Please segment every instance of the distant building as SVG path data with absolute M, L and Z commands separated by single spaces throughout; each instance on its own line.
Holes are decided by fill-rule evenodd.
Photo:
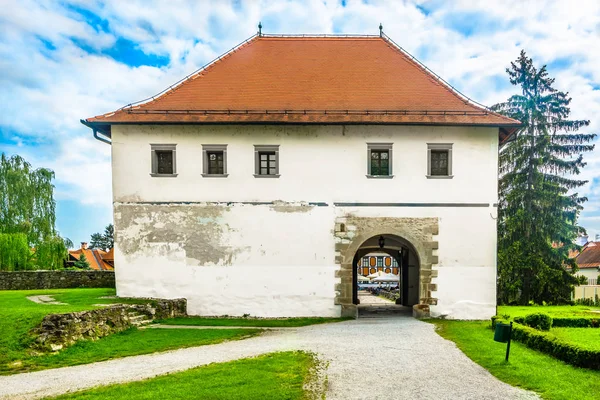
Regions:
M 106 270 L 110 271 L 114 270 L 114 252 L 112 248 L 109 252 L 99 249 L 89 249 L 86 242 L 81 242 L 81 248 L 76 250 L 69 250 L 69 259 L 67 262 L 67 266 L 72 267 L 76 261 L 79 261 L 81 254 L 85 254 L 85 257 L 90 265 L 90 268 L 94 270 Z
M 391 273 L 398 276 L 399 266 L 397 259 L 385 253 L 371 253 L 359 259 L 358 266 L 358 273 L 364 276 L 377 272 Z
M 588 278 L 588 280 L 594 280 L 594 282 L 589 282 L 594 285 L 600 273 L 599 271 L 600 267 L 600 242 L 588 242 L 582 249 L 580 254 L 576 257 L 576 261 L 579 267 L 578 275 L 582 275 Z

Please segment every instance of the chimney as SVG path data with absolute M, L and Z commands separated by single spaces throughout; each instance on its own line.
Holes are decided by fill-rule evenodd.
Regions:
M 87 249 L 88 245 L 88 243 L 86 242 L 81 242 L 81 249 Z

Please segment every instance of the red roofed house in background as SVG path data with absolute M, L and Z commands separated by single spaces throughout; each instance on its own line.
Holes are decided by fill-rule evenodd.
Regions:
M 357 281 L 361 257 L 376 251 L 395 258 L 402 305 L 412 308 L 415 314 L 471 319 L 488 318 L 496 313 L 496 242 L 497 160 L 499 147 L 521 123 L 495 113 L 465 97 L 381 33 L 376 36 L 291 36 L 265 35 L 261 32 L 156 96 L 109 113 L 82 120 L 100 141 L 112 144 L 115 241 L 114 257 L 118 264 L 117 293 L 121 296 L 188 298 L 188 313 L 201 315 L 306 316 L 357 315 Z
M 106 270 L 110 271 L 114 270 L 114 253 L 112 248 L 109 252 L 99 249 L 89 249 L 86 242 L 81 242 L 81 248 L 76 250 L 69 250 L 69 260 L 67 261 L 67 265 L 72 266 L 74 262 L 80 260 L 81 254 L 85 254 L 86 259 L 89 264 L 91 269 L 96 270 Z
M 576 275 L 581 275 L 587 277 L 590 285 L 597 285 L 597 279 L 600 274 L 600 242 L 587 242 L 583 247 L 576 259 L 579 269 Z

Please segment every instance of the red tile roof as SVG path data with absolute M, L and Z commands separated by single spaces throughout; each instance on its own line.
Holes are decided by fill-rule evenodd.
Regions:
M 69 250 L 69 254 L 74 260 L 79 260 L 82 252 L 85 254 L 86 259 L 90 265 L 90 268 L 96 270 L 114 270 L 114 255 L 111 260 L 112 249 L 109 253 L 99 249 L 85 249 L 81 248 L 76 250 Z
M 600 267 L 600 242 L 588 242 L 584 247 L 579 255 L 576 259 L 579 268 L 596 268 Z
M 384 36 L 382 37 L 306 37 L 256 36 L 189 77 L 180 84 L 145 102 L 82 121 L 87 125 L 110 133 L 110 125 L 122 123 L 138 124 L 167 123 L 312 123 L 324 124 L 360 123 L 499 126 L 505 136 L 521 124 L 517 121 L 494 113 L 462 96 Z

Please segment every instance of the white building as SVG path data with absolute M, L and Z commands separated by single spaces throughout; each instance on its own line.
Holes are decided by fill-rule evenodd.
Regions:
M 403 305 L 414 306 L 415 314 L 465 319 L 487 318 L 495 314 L 496 278 L 497 157 L 499 146 L 520 123 L 494 113 L 468 100 L 400 49 L 385 35 L 369 37 L 284 37 L 257 35 L 158 96 L 115 112 L 83 120 L 98 139 L 112 143 L 116 278 L 118 296 L 187 297 L 189 313 L 198 315 L 325 316 L 356 315 L 356 279 L 358 260 L 375 250 L 391 255 L 401 267 Z

